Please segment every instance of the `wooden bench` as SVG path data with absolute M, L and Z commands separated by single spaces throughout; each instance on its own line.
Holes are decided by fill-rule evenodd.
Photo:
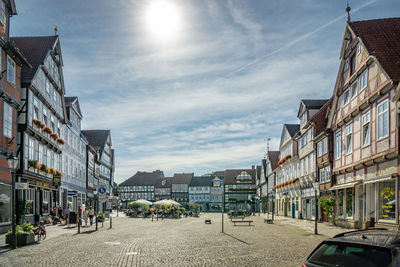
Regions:
M 205 224 L 211 224 L 211 219 L 205 219 Z
M 233 221 L 233 220 L 231 221 L 235 224 L 233 225 L 236 226 L 236 223 L 248 223 L 248 226 L 252 226 L 251 223 L 253 223 L 253 220 L 237 220 Z

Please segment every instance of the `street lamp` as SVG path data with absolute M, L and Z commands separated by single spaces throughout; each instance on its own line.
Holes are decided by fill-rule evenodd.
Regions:
M 315 177 L 313 184 L 312 183 L 315 193 L 315 230 L 314 232 L 317 236 L 318 232 L 317 226 L 318 218 L 318 201 L 317 194 L 319 187 L 319 181 Z
M 12 174 L 12 192 L 11 196 L 12 202 L 11 200 L 12 208 L 11 206 L 12 212 L 12 249 L 16 249 L 17 245 L 16 230 L 16 220 L 15 216 L 16 208 L 16 202 L 15 197 L 16 199 L 15 188 L 15 173 L 18 167 L 18 165 L 19 161 L 17 157 L 13 155 L 10 155 L 7 159 L 9 169 Z
M 274 221 L 275 205 L 275 199 L 276 189 L 272 189 L 272 221 Z

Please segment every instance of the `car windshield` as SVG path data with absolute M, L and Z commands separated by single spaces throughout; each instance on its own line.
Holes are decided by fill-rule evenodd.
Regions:
M 324 243 L 309 257 L 308 262 L 313 264 L 330 267 L 342 267 L 346 266 L 359 267 L 382 267 L 391 265 L 392 258 L 390 250 L 385 248 L 374 247 L 358 245 L 349 244 L 333 243 Z

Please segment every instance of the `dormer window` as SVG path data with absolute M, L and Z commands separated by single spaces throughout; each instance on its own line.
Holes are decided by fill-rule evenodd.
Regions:
M 244 171 L 240 173 L 241 174 L 237 176 L 236 179 L 237 180 L 241 181 L 245 181 L 252 180 L 252 177 L 246 172 Z
M 301 120 L 301 124 L 304 124 L 306 122 L 307 116 L 307 112 L 305 112 L 301 115 L 301 119 L 299 120 Z

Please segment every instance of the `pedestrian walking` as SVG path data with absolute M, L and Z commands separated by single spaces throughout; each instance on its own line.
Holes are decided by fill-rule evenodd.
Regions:
M 60 206 L 58 206 L 58 217 L 61 219 L 63 219 L 63 214 L 62 207 Z
M 92 205 L 91 207 L 90 205 L 88 213 L 90 222 L 91 227 L 93 223 L 94 211 Z
M 70 222 L 70 213 L 71 211 L 69 205 L 65 210 L 64 212 L 65 216 L 65 225 L 68 225 L 69 228 Z
M 87 226 L 88 218 L 88 211 L 86 207 L 85 208 L 83 212 L 83 219 L 85 222 L 85 226 Z

